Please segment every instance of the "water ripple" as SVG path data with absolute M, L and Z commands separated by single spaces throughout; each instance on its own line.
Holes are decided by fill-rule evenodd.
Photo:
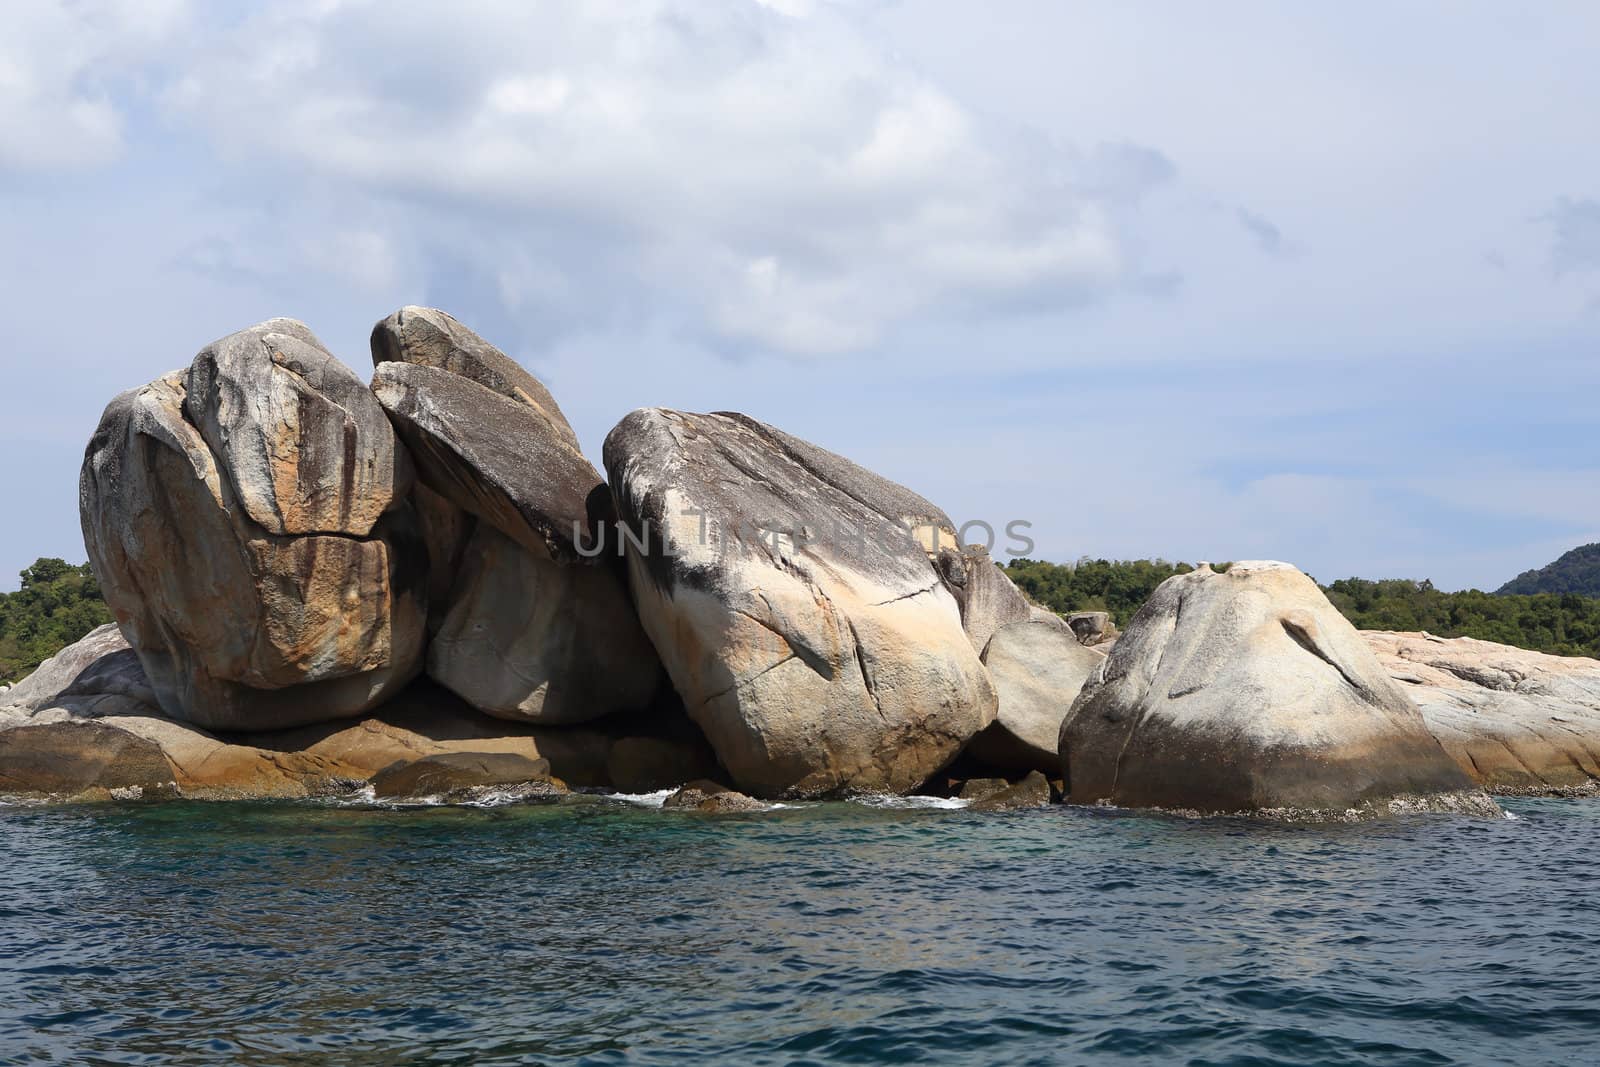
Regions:
M 1303 827 L 1060 808 L 1016 818 L 980 818 L 957 807 L 881 802 L 797 806 L 748 820 L 663 815 L 655 795 L 569 805 L 392 809 L 365 804 L 3 807 L 0 821 L 0 1063 L 528 1063 L 1070 1063 L 1313 1064 L 1574 1063 L 1600 1059 L 1600 927 L 1593 921 L 1600 801 L 1512 801 L 1518 820 L 1489 823 L 1445 817 Z

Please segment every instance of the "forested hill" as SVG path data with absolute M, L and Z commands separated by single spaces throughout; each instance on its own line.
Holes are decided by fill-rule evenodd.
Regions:
M 1525 572 L 1503 586 L 1497 592 L 1502 595 L 1524 595 L 1544 593 L 1573 594 L 1589 597 L 1600 597 L 1600 543 L 1581 546 L 1566 553 L 1554 562 L 1542 568 Z
M 60 559 L 40 559 L 21 573 L 21 589 L 12 593 L 0 593 L 0 683 L 16 682 L 30 673 L 39 663 L 103 623 L 111 621 L 111 615 L 102 600 L 100 590 L 87 564 L 73 566 Z
M 1473 590 L 1454 593 L 1439 592 L 1429 581 L 1341 579 L 1323 587 L 1332 603 L 1359 629 L 1413 631 L 1424 630 L 1442 637 L 1466 636 L 1561 655 L 1582 655 L 1600 658 L 1600 601 L 1573 594 L 1499 595 Z M 1083 559 L 1070 566 L 1020 558 L 1007 566 L 1007 574 L 1034 600 L 1060 613 L 1100 609 L 1110 612 L 1119 627 L 1124 627 L 1158 584 L 1172 575 L 1194 569 L 1188 564 L 1155 560 L 1115 561 Z

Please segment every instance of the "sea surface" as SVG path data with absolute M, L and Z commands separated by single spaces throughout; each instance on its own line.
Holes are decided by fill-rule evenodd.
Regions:
M 1600 800 L 1507 801 L 1513 820 L 1421 816 L 1380 823 L 1301 826 L 1061 808 L 994 816 L 908 802 L 823 804 L 723 817 L 656 810 L 659 796 L 538 806 L 385 808 L 307 803 L 0 807 L 0 1063 L 453 1063 L 1004 1064 L 1592 1064 L 1600 1059 Z

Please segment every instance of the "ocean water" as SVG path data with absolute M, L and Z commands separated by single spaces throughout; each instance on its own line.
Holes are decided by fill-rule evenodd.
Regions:
M 944 806 L 824 804 L 728 818 L 661 811 L 641 798 L 540 806 L 385 809 L 307 804 L 191 804 L 0 808 L 0 1061 L 28 1063 L 803 1063 L 1580 1064 L 1600 1062 L 1600 801 L 1510 800 L 1504 822 L 1433 816 L 1366 824 L 1299 826 L 1064 808 L 985 816 Z

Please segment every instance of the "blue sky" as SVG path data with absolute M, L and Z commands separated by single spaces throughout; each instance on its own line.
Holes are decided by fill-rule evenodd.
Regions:
M 182 364 L 211 339 L 276 314 L 301 318 L 364 375 L 370 325 L 406 302 L 446 307 L 549 383 L 593 457 L 614 421 L 638 405 L 744 410 L 904 480 L 962 520 L 1031 521 L 1039 557 L 1285 558 L 1321 577 L 1431 576 L 1442 587 L 1494 586 L 1600 534 L 1600 271 L 1599 8 L 1587 3 L 919 3 L 723 0 L 634 3 L 289 3 L 270 6 L 82 2 L 27 5 L 0 40 L 0 297 L 8 324 L 0 442 L 0 589 L 39 554 L 83 558 L 75 499 L 80 452 L 110 396 Z

